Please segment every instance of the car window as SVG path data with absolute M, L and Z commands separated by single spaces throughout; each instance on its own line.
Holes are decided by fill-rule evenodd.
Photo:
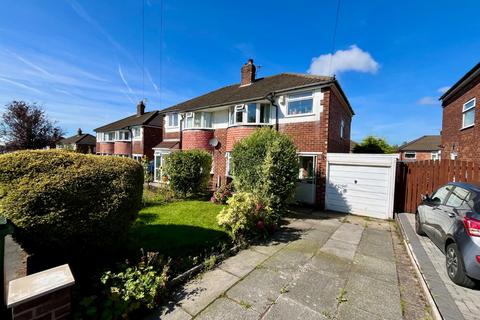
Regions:
M 432 200 L 439 201 L 440 203 L 444 203 L 449 193 L 452 186 L 444 186 L 440 188 L 432 195 Z
M 459 187 L 455 187 L 453 190 L 446 203 L 447 206 L 455 207 L 459 207 L 467 200 L 468 202 L 469 192 L 469 191 Z

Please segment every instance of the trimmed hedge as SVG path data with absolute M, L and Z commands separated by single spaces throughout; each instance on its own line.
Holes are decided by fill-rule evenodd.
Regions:
M 24 151 L 0 155 L 0 215 L 6 216 L 16 226 L 15 237 L 29 253 L 47 253 L 53 250 L 76 254 L 86 253 L 90 250 L 102 250 L 114 248 L 126 237 L 129 229 L 142 205 L 143 177 L 143 170 L 140 164 L 131 159 L 80 154 L 66 151 L 50 150 L 46 151 Z

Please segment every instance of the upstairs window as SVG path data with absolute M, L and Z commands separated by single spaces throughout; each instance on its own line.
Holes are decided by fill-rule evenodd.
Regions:
M 113 142 L 115 139 L 115 132 L 107 132 L 105 133 L 104 134 L 104 141 L 109 142 Z
M 257 108 L 257 104 L 255 103 L 251 103 L 247 105 L 247 122 L 250 123 L 256 123 Z
M 235 123 L 243 123 L 243 116 L 245 108 L 245 106 L 241 105 L 243 106 L 235 106 Z
M 345 123 L 343 119 L 342 118 L 340 125 L 340 138 L 343 139 L 344 137 Z
M 463 124 L 462 128 L 473 126 L 475 121 L 475 112 L 476 100 L 477 99 L 473 98 L 463 105 Z
M 271 116 L 270 115 L 271 111 L 270 104 L 264 103 L 250 103 L 246 105 L 238 105 L 230 108 L 229 113 L 229 125 L 240 124 L 269 124 Z
M 115 140 L 125 141 L 129 141 L 130 139 L 130 132 L 128 131 L 117 131 L 117 139 Z
M 287 115 L 292 116 L 296 115 L 309 114 L 313 113 L 313 92 L 301 92 L 303 93 L 292 94 L 288 96 L 287 111 Z
M 134 139 L 140 139 L 141 137 L 141 127 L 134 127 L 130 130 L 132 131 L 132 135 Z
M 270 123 L 270 104 L 267 104 L 264 103 L 260 104 L 260 123 Z
M 191 112 L 186 114 L 186 118 L 185 127 L 186 129 L 195 128 L 212 128 L 212 113 L 210 112 Z
M 168 127 L 178 127 L 178 113 L 172 113 L 168 115 Z

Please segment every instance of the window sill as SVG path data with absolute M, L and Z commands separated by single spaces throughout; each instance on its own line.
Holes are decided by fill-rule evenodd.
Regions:
M 183 131 L 196 130 L 214 130 L 214 128 L 202 127 L 195 127 L 193 128 L 183 128 Z
M 264 126 L 273 125 L 270 123 L 237 123 L 235 124 L 229 124 L 228 126 L 229 128 L 232 127 L 250 126 Z
M 467 126 L 461 128 L 460 131 L 466 130 L 467 129 L 472 128 L 476 125 L 474 124 Z
M 302 117 L 313 116 L 316 114 L 312 112 L 313 113 L 309 113 L 297 114 L 285 115 L 285 118 L 289 118 Z

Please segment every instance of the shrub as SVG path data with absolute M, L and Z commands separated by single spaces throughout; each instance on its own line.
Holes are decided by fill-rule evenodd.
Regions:
M 284 211 L 287 203 L 292 199 L 295 191 L 298 172 L 298 161 L 295 146 L 290 138 L 286 135 L 269 128 L 264 128 L 256 131 L 252 134 L 244 139 L 236 143 L 232 152 L 232 168 L 235 186 L 240 191 L 253 193 L 259 196 L 277 215 L 281 215 Z
M 232 196 L 232 185 L 233 184 L 229 183 L 227 184 L 221 185 L 213 194 L 211 201 L 215 203 L 222 204 L 226 204 L 228 199 Z
M 234 240 L 240 240 L 253 234 L 258 233 L 264 234 L 274 231 L 278 220 L 276 215 L 272 212 L 271 208 L 263 204 L 261 200 L 255 194 L 243 192 L 237 192 L 227 201 L 228 206 L 221 211 L 217 217 L 218 223 L 226 229 L 231 235 Z
M 31 253 L 44 252 L 69 253 L 77 254 L 91 252 L 98 249 L 109 249 L 120 243 L 134 221 L 142 203 L 143 171 L 141 165 L 130 159 L 114 157 L 105 157 L 53 150 L 47 151 L 24 151 L 0 155 L 0 213 L 12 221 L 15 226 L 15 236 L 27 251 Z
M 209 183 L 212 158 L 208 152 L 201 150 L 187 150 L 189 151 L 173 152 L 165 158 L 165 169 L 169 178 L 172 189 L 176 192 L 184 196 L 190 193 L 191 194 L 201 192 L 206 190 Z

